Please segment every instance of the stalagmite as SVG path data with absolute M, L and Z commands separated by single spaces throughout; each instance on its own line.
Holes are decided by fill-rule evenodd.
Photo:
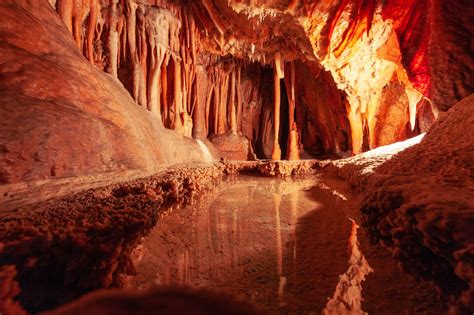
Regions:
M 192 136 L 196 120 L 194 112 L 201 96 L 204 100 L 203 109 L 206 135 L 242 132 L 242 128 L 249 123 L 243 115 L 247 92 L 241 88 L 240 70 L 249 66 L 232 59 L 233 70 L 228 69 L 228 61 L 222 62 L 220 52 L 239 54 L 239 34 L 229 34 L 233 22 L 225 19 L 226 15 L 219 3 L 205 0 L 199 5 L 181 7 L 175 4 L 151 5 L 135 0 L 76 0 L 70 1 L 58 0 L 55 8 L 74 37 L 78 46 L 89 60 L 121 80 L 136 102 L 159 116 L 166 127 L 182 129 L 179 134 Z M 336 108 L 323 112 L 313 111 L 310 122 L 295 117 L 296 102 L 302 102 L 302 112 L 306 112 L 314 101 L 301 100 L 307 93 L 295 95 L 295 72 L 292 64 L 282 62 L 282 54 L 289 54 L 286 50 L 266 51 L 262 42 L 253 37 L 244 53 L 253 62 L 266 64 L 267 56 L 274 55 L 274 70 L 278 79 L 285 79 L 285 69 L 288 75 L 285 81 L 289 105 L 288 130 L 285 157 L 290 160 L 299 159 L 299 150 L 304 147 L 317 154 L 347 151 L 352 144 L 354 154 L 398 138 L 385 136 L 391 125 L 381 122 L 390 118 L 380 119 L 380 113 L 388 114 L 387 107 L 380 108 L 382 89 L 390 81 L 377 85 L 371 83 L 391 76 L 395 70 L 399 81 L 405 88 L 410 125 L 414 130 L 416 119 L 416 105 L 422 96 L 413 87 L 401 62 L 400 49 L 395 32 L 380 19 L 380 14 L 375 12 L 378 5 L 374 0 L 352 2 L 343 0 L 337 6 L 334 15 L 328 23 L 329 54 L 322 62 L 323 67 L 331 72 L 339 89 L 344 90 L 352 111 L 344 118 L 337 118 L 338 112 Z M 260 138 L 264 147 L 263 156 L 277 158 L 281 142 L 279 121 L 275 121 L 278 133 L 256 126 L 248 129 L 245 135 L 255 148 Z M 351 61 L 366 55 L 379 53 L 389 65 L 377 63 L 372 74 L 357 66 L 364 63 Z M 207 84 L 199 86 L 206 86 L 206 93 L 200 92 L 196 81 L 196 65 L 205 67 Z M 296 41 L 296 47 L 308 60 L 311 49 L 301 41 Z M 296 14 L 302 2 L 292 0 L 288 9 Z M 167 68 L 170 56 L 180 65 L 174 63 Z M 202 41 L 201 34 L 208 36 L 210 43 Z M 254 115 L 261 115 L 261 109 L 250 111 Z M 172 74 L 177 67 L 179 67 L 179 78 Z M 404 139 L 404 131 L 398 131 L 399 139 Z M 276 150 L 272 154 L 272 133 Z M 207 53 L 219 57 L 203 58 Z M 345 126 L 341 129 L 335 129 L 339 122 Z M 106 37 L 100 35 L 105 26 Z M 312 98 L 319 97 L 320 92 L 315 92 Z M 372 49 L 367 50 L 366 44 L 373 45 Z M 220 87 L 216 89 L 207 87 L 213 85 Z M 253 121 L 270 121 L 257 118 Z M 308 136 L 317 138 L 308 141 Z M 337 135 L 336 141 L 329 139 Z M 258 23 L 264 23 L 261 16 Z
M 309 314 L 430 313 L 472 314 L 474 297 L 473 170 L 474 150 L 474 74 L 472 1 L 413 0 L 0 0 L 0 314 L 87 314 L 170 313 Z M 365 228 L 363 245 L 358 243 L 356 222 L 344 219 L 349 213 Z M 372 269 L 368 262 L 377 270 L 367 283 L 363 282 Z M 359 246 L 367 249 L 366 261 Z M 404 274 L 410 271 L 420 282 Z

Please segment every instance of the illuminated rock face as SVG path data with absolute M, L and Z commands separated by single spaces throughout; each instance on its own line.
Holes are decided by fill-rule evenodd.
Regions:
M 444 296 L 451 296 L 463 303 L 466 310 L 472 310 L 474 306 L 473 250 L 472 245 L 474 233 L 471 227 L 474 223 L 473 177 L 474 139 L 474 117 L 473 113 L 474 94 L 456 104 L 436 122 L 420 143 L 396 155 L 376 169 L 375 174 L 369 178 L 368 183 L 364 188 L 366 195 L 361 209 L 364 217 L 364 223 L 373 238 L 382 241 L 391 248 L 405 270 L 419 277 L 433 281 L 442 291 Z
M 25 182 L 52 178 L 78 176 L 136 169 L 153 171 L 158 164 L 183 161 L 202 160 L 202 153 L 192 140 L 183 139 L 162 127 L 154 115 L 137 106 L 122 85 L 113 77 L 94 68 L 81 56 L 67 30 L 47 2 L 27 2 L 17 1 L 11 3 L 3 2 L 0 8 L 1 21 L 0 31 L 3 42 L 0 49 L 2 75 L 0 79 L 1 91 L 0 95 L 2 123 L 0 127 L 1 150 L 0 159 L 0 184 Z M 20 37 L 17 30 L 22 30 Z
M 139 170 L 141 177 L 156 172 L 158 165 L 212 160 L 211 152 L 218 152 L 215 157 L 238 159 L 253 158 L 294 159 L 356 153 L 408 138 L 430 128 L 438 114 L 473 92 L 474 71 L 472 34 L 474 30 L 471 1 L 413 0 L 362 1 L 264 0 L 2 0 L 0 6 L 0 191 L 2 206 L 22 188 L 30 203 L 36 202 L 30 191 L 42 182 L 50 191 L 62 185 L 43 180 L 62 178 L 65 182 L 79 179 L 85 190 L 96 174 L 108 174 L 110 178 L 131 170 Z M 472 247 L 469 220 L 473 202 L 452 200 L 458 189 L 469 199 L 472 183 L 465 176 L 472 168 L 471 98 L 464 105 L 453 108 L 457 118 L 441 121 L 420 145 L 381 168 L 382 174 L 374 178 L 364 208 L 373 233 L 394 247 L 408 266 L 414 258 L 421 270 L 434 270 L 433 276 L 442 289 L 449 292 L 450 284 L 443 281 L 447 269 L 450 279 L 464 286 L 454 294 L 464 305 L 472 306 Z M 24 219 L 19 210 L 14 226 L 21 237 L 33 230 L 49 241 L 56 240 L 46 229 L 37 228 L 45 222 L 41 215 L 31 217 L 30 225 L 24 229 Z M 267 172 L 293 173 L 291 163 L 273 162 Z M 432 264 L 412 255 L 418 245 L 437 260 Z M 51 208 L 51 217 L 64 223 L 62 212 L 70 209 L 59 204 Z M 11 252 L 22 255 L 16 234 L 9 234 Z M 5 269 L 0 276 L 9 281 L 14 277 L 14 270 Z M 459 248 L 444 248 L 446 239 L 456 241 Z M 67 239 L 58 236 L 65 248 L 71 249 Z M 94 216 L 95 209 L 79 201 Z M 150 197 L 145 185 L 141 194 Z M 405 220 L 418 219 L 419 226 Z M 407 203 L 398 208 L 400 197 Z M 89 244 L 78 240 L 78 248 Z M 36 260 L 28 260 L 23 265 L 27 267 Z M 426 193 L 428 187 L 439 194 Z M 108 225 L 108 229 L 117 230 L 117 226 Z M 466 216 L 466 220 L 451 219 Z M 114 180 L 131 179 L 123 176 Z
M 446 110 L 456 101 L 472 92 L 472 67 L 467 32 L 472 29 L 472 22 L 464 19 L 462 2 L 448 9 L 438 0 L 410 1 L 390 0 L 382 4 L 377 1 L 338 1 L 329 2 L 299 1 L 216 1 L 202 0 L 184 4 L 168 1 L 112 1 L 108 2 L 59 0 L 53 5 L 73 35 L 79 48 L 91 63 L 119 78 L 138 104 L 156 114 L 165 127 L 173 129 L 185 136 L 204 137 L 223 134 L 229 131 L 242 133 L 252 141 L 255 152 L 262 152 L 261 157 L 298 159 L 300 149 L 309 152 L 334 153 L 346 149 L 356 153 L 404 139 L 420 132 L 422 125 L 430 124 L 439 110 Z M 301 126 L 295 120 L 282 125 L 281 106 L 291 107 L 283 113 L 290 116 L 305 113 L 304 106 L 298 100 L 301 93 L 297 85 L 288 94 L 290 80 L 283 77 L 294 60 L 301 60 L 310 69 L 317 64 L 333 76 L 326 78 L 313 74 L 318 79 L 335 83 L 340 99 L 337 117 L 328 118 L 316 128 Z M 271 94 L 253 95 L 258 99 L 273 98 L 272 113 L 267 115 L 265 110 L 252 113 L 258 117 L 241 115 L 250 104 L 242 96 L 248 92 L 241 79 L 241 73 L 253 68 L 247 61 L 254 62 L 278 69 L 278 78 L 287 82 L 286 91 L 282 92 L 279 84 L 275 83 Z M 263 134 L 246 135 L 243 125 L 263 120 Z M 311 111 L 321 117 L 329 104 L 314 109 L 314 103 L 310 103 Z M 293 75 L 297 82 L 303 79 L 316 80 L 299 75 L 307 70 L 297 68 Z M 347 135 L 345 142 L 335 141 L 329 135 L 340 132 Z M 330 120 L 349 121 L 334 128 Z M 251 75 L 256 80 L 262 75 L 260 71 Z M 311 134 L 313 139 L 302 139 L 304 134 Z M 452 65 L 448 60 L 452 57 L 458 62 Z M 436 113 L 428 111 L 431 103 Z M 448 52 L 451 48 L 455 50 L 453 57 Z M 460 20 L 454 20 L 451 16 L 461 16 Z M 464 27 L 458 27 L 461 21 L 466 22 Z M 273 142 L 268 150 L 266 142 Z M 421 102 L 423 96 L 430 100 Z
M 1 7 L 5 22 L 4 33 L 10 44 L 1 49 L 6 72 L 2 79 L 5 121 L 3 135 L 6 143 L 1 176 L 2 183 L 130 168 L 152 168 L 155 164 L 185 161 L 190 156 L 180 153 L 179 145 L 164 149 L 163 145 L 177 134 L 189 138 L 217 137 L 231 132 L 248 138 L 258 158 L 285 159 L 359 152 L 405 139 L 429 128 L 439 111 L 448 109 L 455 101 L 472 92 L 473 76 L 469 36 L 474 24 L 465 17 L 469 11 L 464 1 L 450 7 L 438 1 L 367 1 L 316 2 L 312 1 L 195 1 L 186 4 L 172 1 L 95 1 L 61 0 L 48 2 L 44 0 L 34 4 L 24 1 Z M 22 38 L 14 37 L 14 30 L 27 29 L 30 20 L 42 32 L 40 37 L 30 29 L 22 33 Z M 86 57 L 91 65 L 111 74 L 105 75 L 94 70 L 81 59 L 78 50 Z M 191 159 L 202 159 L 198 148 L 186 139 L 182 141 L 198 151 Z M 37 120 L 38 130 L 30 127 L 32 116 Z M 53 9 L 63 21 L 64 26 L 54 17 Z M 34 167 L 19 161 L 34 160 Z M 83 134 L 77 146 L 72 141 Z M 16 115 L 20 115 L 25 123 L 19 124 Z M 69 152 L 56 149 L 68 146 Z M 115 78 L 129 91 L 130 97 Z M 82 130 L 94 131 L 86 136 Z M 59 104 L 62 110 L 52 110 Z M 156 133 L 162 135 L 155 141 Z M 42 150 L 35 149 L 41 143 Z

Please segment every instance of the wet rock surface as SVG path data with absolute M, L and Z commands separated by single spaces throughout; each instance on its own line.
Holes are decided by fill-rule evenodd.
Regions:
M 1 241 L 0 266 L 12 265 L 16 266 L 17 276 L 21 291 L 19 298 L 20 304 L 30 311 L 44 310 L 71 300 L 84 293 L 94 289 L 121 285 L 121 275 L 135 272 L 129 257 L 130 253 L 137 245 L 141 237 L 146 234 L 155 224 L 159 216 L 171 206 L 176 207 L 190 202 L 196 194 L 212 187 L 213 181 L 221 176 L 222 172 L 216 165 L 205 167 L 183 167 L 155 176 L 87 191 L 60 199 L 55 199 L 1 213 L 0 237 Z
M 471 95 L 455 105 L 451 110 L 441 116 L 424 137 L 419 144 L 407 148 L 407 143 L 374 150 L 362 155 L 328 164 L 328 171 L 336 173 L 349 180 L 358 191 L 363 191 L 364 199 L 361 207 L 364 225 L 373 241 L 381 241 L 393 251 L 394 256 L 400 260 L 405 270 L 420 278 L 432 281 L 438 286 L 444 296 L 466 310 L 473 309 L 473 277 L 472 273 L 473 263 L 472 245 L 474 241 L 474 235 L 471 228 L 474 224 L 474 184 L 473 180 L 474 140 L 473 136 L 474 116 L 472 112 L 474 97 Z M 405 149 L 397 154 L 401 147 Z
M 287 172 L 259 172 L 263 165 L 275 162 L 249 161 L 227 161 L 204 164 L 182 165 L 172 167 L 152 176 L 111 184 L 50 200 L 17 206 L 12 205 L 0 213 L 0 265 L 16 269 L 16 276 L 9 277 L 5 283 L 19 282 L 20 291 L 14 294 L 9 288 L 7 296 L 12 298 L 17 296 L 22 306 L 31 311 L 43 310 L 69 301 L 86 292 L 98 288 L 121 286 L 123 275 L 134 273 L 134 267 L 130 260 L 130 253 L 138 244 L 141 237 L 147 234 L 157 221 L 158 217 L 170 209 L 187 204 L 203 192 L 212 189 L 224 174 L 249 172 L 271 176 L 290 176 L 294 171 L 314 173 L 313 167 L 318 166 L 318 161 L 313 161 L 296 161 L 286 168 Z M 43 194 L 42 189 L 35 194 Z

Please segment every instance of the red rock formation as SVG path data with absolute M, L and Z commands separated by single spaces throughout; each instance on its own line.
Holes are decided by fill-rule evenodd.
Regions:
M 419 144 L 400 153 L 376 169 L 365 188 L 367 194 L 362 209 L 365 219 L 365 224 L 374 239 L 379 239 L 394 250 L 395 255 L 400 259 L 405 269 L 418 276 L 434 281 L 444 294 L 461 300 L 468 310 L 474 308 L 473 248 L 472 247 L 474 218 L 473 214 L 474 204 L 472 197 L 474 184 L 472 173 L 474 169 L 472 162 L 474 158 L 474 118 L 473 111 L 474 94 L 457 104 L 437 121 Z
M 407 121 L 405 115 L 395 116 L 389 106 L 396 101 L 399 112 L 407 110 L 412 131 L 416 126 L 417 105 L 422 94 L 432 100 L 436 108 L 445 109 L 472 90 L 472 76 L 463 81 L 457 73 L 470 73 L 471 59 L 468 55 L 469 45 L 459 30 L 451 27 L 460 24 L 450 16 L 466 16 L 460 12 L 467 6 L 464 2 L 446 10 L 454 14 L 447 16 L 442 11 L 443 4 L 439 0 L 423 1 L 345 1 L 338 3 L 316 3 L 309 1 L 270 1 L 251 3 L 236 1 L 195 1 L 184 6 L 164 0 L 136 3 L 131 0 L 101 4 L 100 15 L 95 1 L 72 7 L 62 0 L 56 6 L 58 12 L 75 37 L 77 44 L 92 63 L 119 77 L 137 102 L 161 116 L 165 125 L 188 137 L 197 122 L 200 136 L 212 134 L 219 135 L 231 130 L 240 133 L 241 120 L 257 120 L 250 117 L 236 117 L 233 110 L 248 106 L 239 96 L 243 88 L 235 78 L 242 68 L 241 62 L 235 60 L 230 63 L 240 65 L 221 71 L 219 56 L 232 56 L 271 65 L 277 54 L 282 61 L 298 59 L 309 62 L 319 61 L 333 76 L 337 86 L 347 94 L 347 118 L 350 123 L 350 130 L 343 130 L 351 136 L 349 143 L 355 153 L 406 138 L 412 133 L 405 133 Z M 452 73 L 457 86 L 447 87 L 447 80 L 439 79 L 440 68 L 447 70 L 446 56 L 444 44 L 452 45 L 455 40 L 463 44 L 456 51 L 456 66 L 460 71 Z M 292 123 L 288 124 L 289 148 L 298 147 L 293 143 L 299 138 Z M 206 133 L 203 129 L 203 103 L 209 104 L 206 117 Z M 279 126 L 278 113 L 274 113 L 271 128 Z M 325 145 L 332 139 L 323 139 L 324 151 L 334 151 L 333 147 Z M 449 28 L 449 36 L 440 36 L 443 25 Z M 266 151 L 258 143 L 253 142 L 255 152 Z M 472 23 L 466 20 L 466 31 L 472 31 Z M 441 64 L 432 62 L 429 58 L 442 60 Z M 194 110 L 197 106 L 200 113 L 195 119 Z M 201 73 L 200 80 L 196 80 L 196 73 Z M 210 86 L 222 88 L 208 90 Z M 77 31 L 81 26 L 84 32 Z M 166 79 L 171 74 L 172 80 Z
M 147 0 L 49 0 L 4 0 L 0 5 L 0 116 L 0 177 L 2 205 L 7 206 L 6 198 L 15 198 L 21 189 L 25 198 L 31 187 L 40 186 L 43 180 L 62 178 L 64 183 L 85 188 L 95 176 L 102 175 L 122 180 L 127 179 L 127 171 L 136 171 L 143 175 L 156 171 L 158 165 L 207 160 L 206 151 L 191 138 L 212 138 L 221 156 L 243 159 L 252 156 L 249 142 L 258 158 L 280 159 L 356 153 L 410 137 L 428 129 L 440 111 L 444 111 L 473 91 L 474 64 L 472 54 L 473 8 L 469 0 L 450 2 L 438 0 L 274 1 L 201 0 L 195 1 Z M 441 247 L 445 239 L 431 238 L 431 231 L 440 228 L 424 205 L 400 210 L 396 204 L 397 199 L 376 219 L 378 232 L 402 252 L 420 243 L 411 243 L 411 234 L 422 233 L 422 250 L 430 253 L 452 280 L 473 287 L 467 262 L 470 254 L 465 235 L 441 234 L 448 239 L 459 238 L 462 249 Z M 417 183 L 413 161 L 421 159 L 418 170 L 426 174 L 429 167 L 449 173 L 451 163 L 466 162 L 452 146 L 466 137 L 452 123 L 452 135 L 429 137 L 421 146 L 431 153 L 407 157 L 408 165 L 387 167 Z M 379 209 L 378 196 L 384 195 L 383 200 L 406 194 L 384 177 L 367 204 L 367 209 Z M 419 228 L 403 221 L 416 208 L 418 217 L 428 217 Z M 436 263 L 428 266 L 443 289 L 450 288 L 442 279 Z M 390 233 L 400 227 L 408 232 L 408 244 Z M 466 288 L 457 293 L 468 305 L 471 292 Z M 45 222 L 40 215 L 32 218 L 38 226 Z M 106 253 L 115 259 L 116 244 Z M 420 189 L 403 182 L 398 186 Z M 431 148 L 439 148 L 446 156 L 434 152 Z M 16 231 L 21 238 L 28 232 Z M 433 163 L 435 157 L 444 163 Z M 56 182 L 47 187 L 60 187 Z M 424 260 L 417 265 L 427 267 Z M 464 126 L 460 118 L 454 121 Z
M 203 159 L 201 151 L 193 141 L 184 139 L 163 128 L 156 116 L 137 106 L 127 92 L 115 78 L 94 68 L 81 56 L 67 30 L 47 2 L 7 1 L 0 5 L 2 44 L 0 48 L 1 72 L 0 85 L 2 89 L 0 95 L 2 123 L 0 127 L 1 150 L 0 157 L 0 184 L 37 181 L 51 178 L 72 177 L 137 169 L 152 171 L 160 164 Z M 17 31 L 22 29 L 20 38 Z

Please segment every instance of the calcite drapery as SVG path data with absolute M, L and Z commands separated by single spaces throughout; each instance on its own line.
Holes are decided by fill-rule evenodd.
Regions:
M 298 59 L 307 63 L 318 62 L 333 76 L 338 88 L 348 97 L 343 109 L 351 127 L 345 131 L 351 138 L 349 145 L 354 153 L 402 139 L 419 132 L 420 121 L 430 121 L 424 116 L 417 118 L 417 114 L 432 116 L 426 109 L 428 102 L 424 101 L 424 110 L 420 112 L 422 95 L 432 101 L 435 108 L 447 109 L 446 99 L 458 99 L 472 91 L 472 75 L 465 80 L 457 80 L 456 86 L 449 88 L 443 80 L 438 79 L 438 64 L 430 63 L 427 56 L 433 50 L 439 51 L 443 59 L 439 67 L 448 68 L 441 42 L 453 43 L 452 39 L 462 37 L 448 28 L 452 37 L 440 35 L 439 28 L 456 22 L 444 15 L 443 10 L 460 14 L 466 4 L 460 3 L 448 8 L 438 0 L 409 1 L 393 0 L 388 1 L 366 0 L 331 2 L 293 1 L 289 3 L 201 0 L 183 4 L 162 0 L 151 1 L 111 0 L 106 2 L 70 0 L 58 0 L 56 8 L 68 28 L 73 34 L 79 47 L 92 63 L 117 76 L 129 90 L 138 104 L 145 106 L 160 116 L 165 126 L 176 128 L 182 135 L 190 136 L 196 123 L 193 111 L 199 99 L 206 103 L 206 130 L 200 132 L 201 136 L 224 133 L 230 130 L 240 133 L 244 117 L 238 114 L 241 106 L 248 106 L 242 98 L 238 81 L 224 64 L 231 59 L 240 69 L 247 66 L 246 58 L 267 65 L 273 63 L 277 51 L 285 61 Z M 397 102 L 410 113 L 397 117 L 390 115 L 390 96 L 396 87 L 405 97 L 397 97 Z M 461 67 L 471 67 L 465 52 L 455 49 Z M 201 66 L 207 75 L 200 78 L 209 81 L 204 85 L 196 82 L 196 68 Z M 474 29 L 472 23 L 462 19 L 468 31 Z M 459 40 L 463 49 L 470 45 L 464 40 Z M 291 125 L 288 129 L 290 139 L 294 137 Z M 306 126 L 297 126 L 301 135 Z M 235 108 L 235 123 L 232 103 L 237 101 Z M 206 86 L 221 86 L 220 91 Z M 433 43 L 435 37 L 443 40 Z M 214 68 L 227 68 L 223 72 Z M 325 146 L 326 153 L 333 150 Z M 324 143 L 332 142 L 327 138 Z

